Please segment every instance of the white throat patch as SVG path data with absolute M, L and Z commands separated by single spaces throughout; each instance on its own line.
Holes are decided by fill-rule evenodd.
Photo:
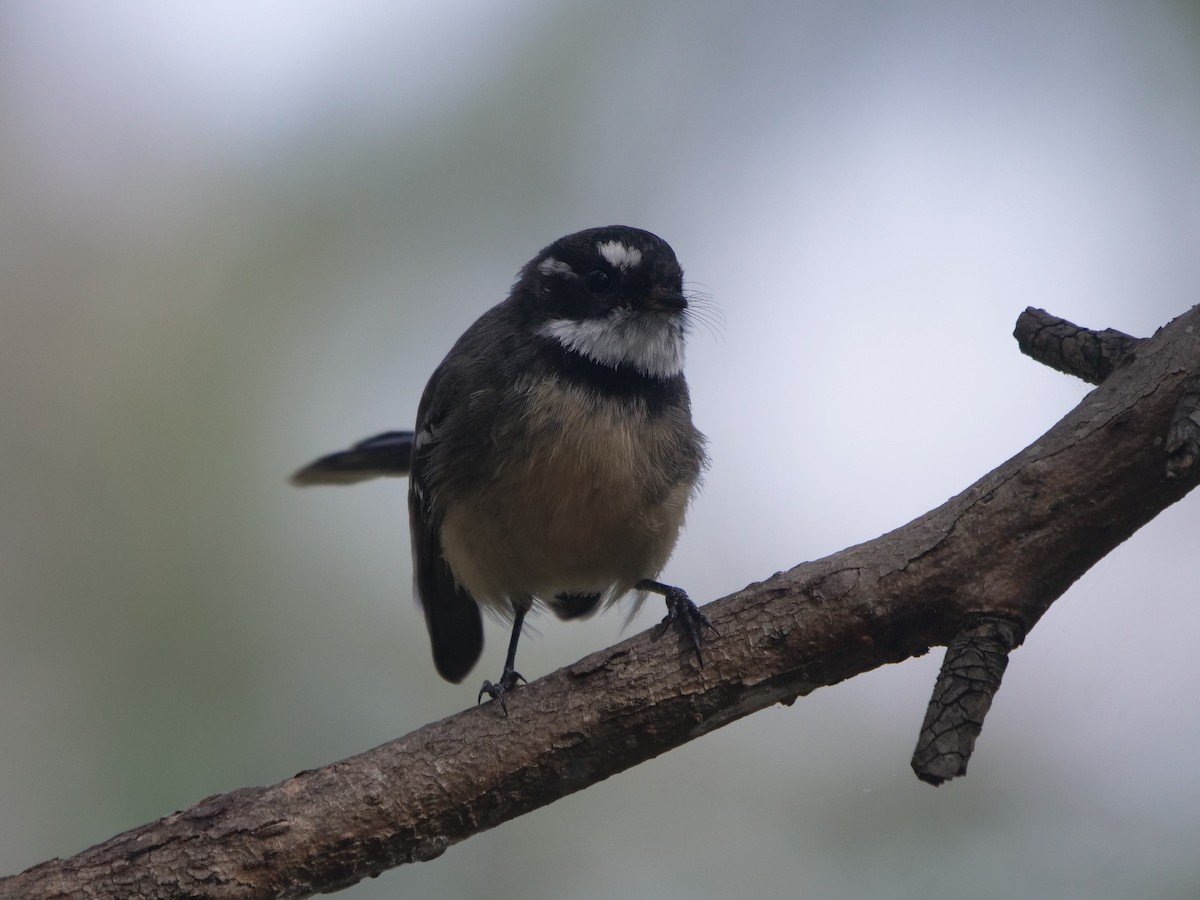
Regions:
M 597 243 L 597 250 L 604 259 L 617 269 L 624 270 L 640 265 L 642 258 L 641 250 L 626 245 L 616 240 Z
M 682 319 L 677 315 L 617 309 L 605 319 L 557 319 L 547 322 L 538 329 L 539 335 L 554 338 L 565 348 L 598 363 L 612 367 L 627 365 L 648 376 L 659 378 L 669 378 L 681 373 L 684 365 L 684 329 Z

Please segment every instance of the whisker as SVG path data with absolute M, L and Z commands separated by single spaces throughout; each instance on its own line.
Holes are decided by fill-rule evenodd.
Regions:
M 723 311 L 711 293 L 707 290 L 707 286 L 697 282 L 686 282 L 685 287 L 685 295 L 688 301 L 687 320 L 689 324 L 694 323 L 710 334 L 714 339 L 721 340 L 725 337 L 726 323 Z

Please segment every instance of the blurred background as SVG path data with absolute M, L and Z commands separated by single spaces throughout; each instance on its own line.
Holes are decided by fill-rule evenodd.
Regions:
M 552 239 L 582 227 L 620 222 L 655 230 L 673 244 L 694 286 L 715 298 L 725 323 L 695 330 L 688 358 L 697 422 L 711 438 L 712 469 L 666 577 L 704 600 L 890 530 L 943 501 L 1038 437 L 1086 394 L 1086 387 L 1020 356 L 1010 330 L 1029 304 L 1086 325 L 1145 335 L 1200 300 L 1200 7 L 1194 2 L 670 2 L 78 2 L 18 0 L 0 7 L 0 873 L 66 855 L 219 791 L 268 782 L 362 751 L 474 703 L 477 680 L 499 674 L 505 630 L 489 623 L 484 661 L 463 686 L 438 680 L 412 597 L 404 482 L 295 491 L 285 477 L 313 457 L 382 430 L 410 427 L 424 381 L 461 330 L 505 294 L 518 267 Z M 1195 496 L 1162 515 L 1078 582 L 1016 652 L 966 778 L 937 790 L 917 783 L 907 765 L 942 652 L 887 668 L 748 719 L 545 809 L 347 891 L 344 897 L 653 898 L 1196 897 L 1200 726 L 1190 671 L 1200 619 L 1193 570 L 1200 506 Z M 522 648 L 521 671 L 535 678 L 621 638 L 621 614 L 579 624 L 542 620 Z M 630 628 L 648 628 L 662 613 L 652 602 Z

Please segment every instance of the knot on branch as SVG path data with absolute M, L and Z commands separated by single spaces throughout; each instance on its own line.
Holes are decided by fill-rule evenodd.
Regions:
M 1059 371 L 1079 378 L 1091 384 L 1100 384 L 1118 367 L 1132 358 L 1141 340 L 1113 329 L 1098 331 L 1087 329 L 1052 315 L 1043 310 L 1029 307 L 1019 316 L 1014 331 L 1020 350 L 1030 357 Z
M 1165 448 L 1168 455 L 1167 474 L 1173 478 L 1183 478 L 1197 471 L 1197 464 L 1200 460 L 1200 373 L 1191 378 L 1173 413 L 1167 436 Z
M 927 711 L 911 764 L 918 779 L 937 786 L 952 778 L 965 774 L 974 745 L 1008 663 L 1008 655 L 1023 639 L 1024 627 L 1014 618 L 992 615 L 980 615 L 964 623 L 948 647 Z

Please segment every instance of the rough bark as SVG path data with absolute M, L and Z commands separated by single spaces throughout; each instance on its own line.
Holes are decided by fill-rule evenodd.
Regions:
M 1014 334 L 1021 350 L 1032 358 L 1066 374 L 1073 375 L 1091 384 L 1100 384 L 1120 365 L 1132 358 L 1140 340 L 1113 329 L 1098 331 L 1084 328 L 1039 309 L 1029 308 L 1019 318 Z
M 1189 381 L 1173 413 L 1166 444 L 1168 474 L 1175 478 L 1186 478 L 1195 474 L 1200 458 L 1200 373 L 1196 373 Z
M 1100 386 L 1035 443 L 932 512 L 873 541 L 775 575 L 704 607 L 721 636 L 706 643 L 704 669 L 673 633 L 658 644 L 647 631 L 521 688 L 510 699 L 507 719 L 493 704 L 467 710 L 377 748 L 267 787 L 238 789 L 113 838 L 66 860 L 55 859 L 0 881 L 0 897 L 299 897 L 338 889 L 399 864 L 434 858 L 458 841 L 569 794 L 758 710 L 952 641 L 967 624 L 990 618 L 1012 624 L 1016 634 L 1028 635 L 1050 604 L 1092 565 L 1196 484 L 1196 477 L 1167 477 L 1165 437 L 1189 380 L 1200 367 L 1200 306 L 1131 348 Z
M 948 646 L 914 753 L 911 765 L 918 778 L 935 786 L 965 774 L 976 741 L 1008 663 L 1009 654 L 1022 640 L 1020 623 L 1008 618 L 983 615 L 965 622 Z

